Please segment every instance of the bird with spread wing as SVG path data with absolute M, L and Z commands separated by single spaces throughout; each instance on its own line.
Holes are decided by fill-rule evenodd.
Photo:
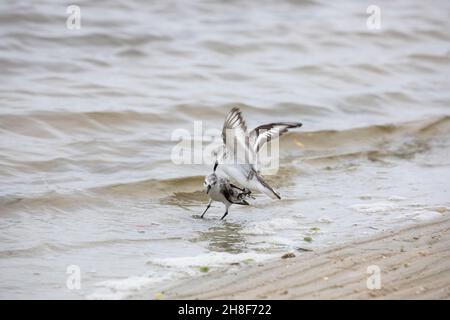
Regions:
M 281 199 L 280 194 L 264 180 L 258 168 L 258 154 L 265 144 L 273 140 L 278 138 L 290 129 L 302 127 L 302 123 L 296 122 L 278 122 L 261 125 L 248 132 L 245 121 L 239 108 L 235 106 L 229 113 L 225 119 L 222 131 L 222 136 L 223 144 L 217 155 L 218 160 L 224 172 L 242 186 L 251 190 L 256 190 L 267 195 L 273 199 Z

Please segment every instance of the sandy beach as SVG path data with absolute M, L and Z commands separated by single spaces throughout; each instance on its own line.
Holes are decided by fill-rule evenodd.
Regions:
M 212 272 L 202 277 L 181 282 L 164 290 L 164 297 L 171 299 L 448 299 L 450 295 L 450 216 L 446 213 L 444 217 L 398 229 L 389 231 L 338 246 L 312 252 L 295 252 L 295 257 L 275 260 L 270 262 L 246 266 L 230 272 Z M 367 278 L 371 276 L 366 269 L 372 265 L 380 266 L 381 274 L 381 289 L 367 290 Z

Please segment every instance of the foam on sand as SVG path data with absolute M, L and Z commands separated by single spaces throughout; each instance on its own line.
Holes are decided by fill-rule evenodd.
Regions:
M 228 264 L 246 262 L 250 260 L 257 262 L 265 260 L 274 256 L 270 254 L 261 254 L 249 252 L 249 253 L 234 254 L 223 252 L 212 252 L 194 256 L 187 257 L 165 258 L 151 259 L 146 263 L 172 268 L 178 268 L 183 269 L 185 273 L 192 274 L 198 273 L 198 269 L 196 267 L 206 266 L 211 267 L 220 267 Z

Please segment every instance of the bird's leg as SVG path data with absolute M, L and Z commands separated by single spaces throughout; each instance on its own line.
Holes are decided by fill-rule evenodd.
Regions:
M 221 218 L 222 221 L 227 215 L 228 213 L 228 208 L 227 208 L 225 213 L 224 214 Z
M 227 215 L 228 213 L 228 211 L 230 204 L 225 204 L 226 208 L 226 212 L 224 214 L 221 218 L 222 221 Z
M 210 200 L 205 210 L 201 216 L 202 219 L 208 209 L 210 208 L 212 201 L 213 200 Z

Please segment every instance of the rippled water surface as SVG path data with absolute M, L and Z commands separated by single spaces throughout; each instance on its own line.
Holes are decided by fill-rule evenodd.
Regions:
M 66 29 L 67 1 L 1 1 L 0 7 L 0 298 L 127 298 L 137 290 L 148 288 L 149 298 L 164 284 L 175 279 L 200 274 L 200 265 L 214 269 L 232 263 L 248 264 L 300 248 L 318 248 L 407 223 L 411 223 L 445 214 L 449 211 L 450 119 L 450 26 L 448 1 L 377 1 L 381 9 L 381 30 L 367 29 L 367 4 L 360 1 L 195 1 L 77 1 L 81 9 L 81 30 Z M 225 116 L 233 105 L 239 103 L 250 127 L 274 120 L 304 122 L 302 128 L 283 137 L 279 173 L 266 178 L 284 197 L 278 202 L 258 194 L 251 207 L 232 207 L 226 221 L 220 221 L 223 205 L 215 204 L 203 220 L 198 219 L 208 200 L 202 189 L 203 176 L 211 172 L 211 165 L 175 165 L 171 160 L 172 149 L 178 142 L 171 138 L 177 128 L 194 132 L 194 121 L 202 121 L 203 130 L 220 129 Z M 66 268 L 71 265 L 81 267 L 81 290 L 68 290 Z

